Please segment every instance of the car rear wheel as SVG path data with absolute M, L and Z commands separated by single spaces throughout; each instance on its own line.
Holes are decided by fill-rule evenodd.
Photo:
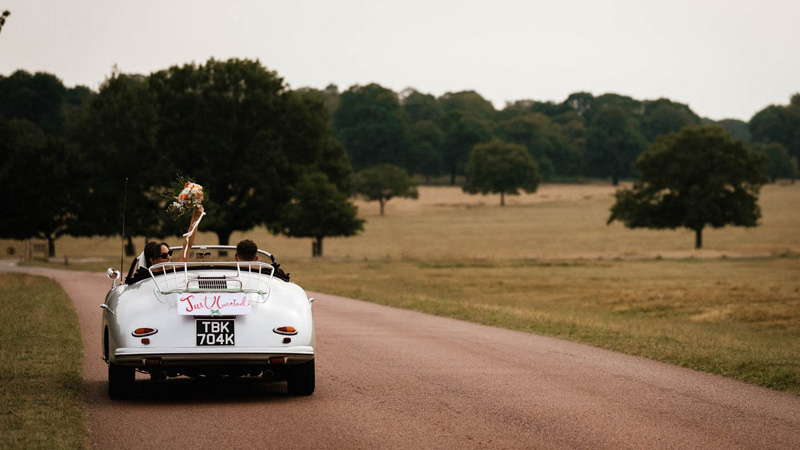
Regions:
M 289 394 L 295 396 L 305 396 L 313 394 L 315 387 L 315 360 L 312 359 L 311 361 L 290 367 L 291 369 L 287 375 L 287 386 Z
M 119 399 L 128 398 L 132 396 L 134 392 L 135 374 L 135 369 L 131 367 L 126 367 L 111 363 L 108 364 L 108 394 L 111 399 Z

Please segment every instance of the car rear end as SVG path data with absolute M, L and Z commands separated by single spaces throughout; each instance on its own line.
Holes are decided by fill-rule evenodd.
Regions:
M 237 264 L 216 264 L 166 263 L 163 268 L 155 267 L 154 278 L 129 286 L 122 286 L 107 300 L 105 354 L 110 365 L 122 371 L 142 370 L 157 379 L 184 375 L 197 378 L 210 377 L 259 376 L 288 381 L 291 392 L 308 395 L 313 391 L 314 352 L 315 340 L 311 303 L 300 286 L 273 277 L 270 265 L 259 263 Z

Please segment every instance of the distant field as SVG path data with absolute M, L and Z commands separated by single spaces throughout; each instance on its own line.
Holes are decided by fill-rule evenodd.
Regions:
M 387 205 L 386 216 L 380 217 L 377 203 L 358 202 L 361 216 L 367 219 L 366 230 L 356 238 L 324 240 L 324 259 L 311 259 L 311 240 L 276 237 L 262 229 L 233 235 L 232 243 L 246 235 L 274 253 L 298 283 L 310 290 L 346 295 L 379 303 L 493 325 L 561 337 L 714 373 L 800 394 L 800 206 L 800 185 L 766 185 L 759 200 L 764 214 L 760 227 L 708 229 L 704 232 L 705 249 L 693 250 L 694 234 L 687 230 L 628 230 L 618 223 L 605 226 L 615 189 L 607 185 L 543 185 L 536 194 L 506 198 L 507 206 L 499 207 L 499 196 L 470 196 L 453 187 L 421 187 L 419 200 L 392 199 Z M 99 256 L 104 261 L 82 263 L 84 268 L 99 270 L 110 264 L 119 266 L 119 239 L 59 239 L 58 252 L 74 261 Z M 216 243 L 214 235 L 201 235 L 197 242 Z
M 704 230 L 704 250 L 694 251 L 694 232 L 685 229 L 667 230 L 627 229 L 619 223 L 606 226 L 615 188 L 606 184 L 568 185 L 542 185 L 537 193 L 507 197 L 507 207 L 499 207 L 499 196 L 468 196 L 456 187 L 421 187 L 419 200 L 393 199 L 387 203 L 385 216 L 380 217 L 378 203 L 358 201 L 360 215 L 367 219 L 365 231 L 354 238 L 327 238 L 323 242 L 326 260 L 425 259 L 545 259 L 647 258 L 765 256 L 789 252 L 800 253 L 800 183 L 793 185 L 769 185 L 763 188 L 759 203 L 764 211 L 761 225 L 754 228 L 730 227 Z M 73 258 L 102 257 L 119 264 L 121 244 L 118 238 L 77 238 L 63 237 L 57 241 L 57 256 Z M 311 240 L 273 236 L 262 228 L 245 233 L 235 233 L 230 240 L 234 243 L 246 235 L 284 261 L 310 259 Z M 197 242 L 217 243 L 216 235 L 201 232 Z M 4 249 L 11 245 L 22 251 L 23 243 L 0 240 L 0 246 Z M 143 248 L 144 239 L 136 237 L 137 248 Z M 178 246 L 179 237 L 166 239 Z

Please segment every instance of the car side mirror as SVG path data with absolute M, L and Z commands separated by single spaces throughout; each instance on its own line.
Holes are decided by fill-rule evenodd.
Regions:
M 112 268 L 108 268 L 106 272 L 107 277 L 112 280 L 112 288 L 116 287 L 117 281 L 121 279 L 121 275 L 119 271 L 116 269 Z

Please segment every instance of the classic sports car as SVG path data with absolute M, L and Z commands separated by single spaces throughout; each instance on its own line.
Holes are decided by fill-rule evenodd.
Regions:
M 168 262 L 154 265 L 144 271 L 144 280 L 132 276 L 138 267 L 143 267 L 143 256 L 134 259 L 125 283 L 119 284 L 121 272 L 109 268 L 107 274 L 113 281 L 102 308 L 102 342 L 103 358 L 108 364 L 108 393 L 111 398 L 130 397 L 134 392 L 136 371 L 147 373 L 156 380 L 179 376 L 202 378 L 247 376 L 286 381 L 289 395 L 311 395 L 315 388 L 315 338 L 311 302 L 302 288 L 291 282 L 269 253 L 259 249 L 259 261 L 226 261 L 211 254 L 221 251 L 236 252 L 233 246 L 193 246 L 189 262 Z

